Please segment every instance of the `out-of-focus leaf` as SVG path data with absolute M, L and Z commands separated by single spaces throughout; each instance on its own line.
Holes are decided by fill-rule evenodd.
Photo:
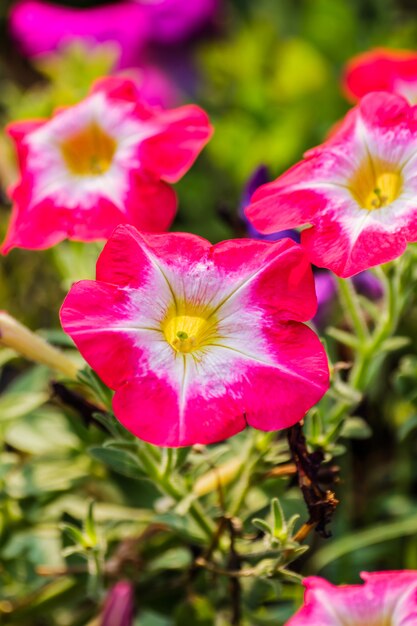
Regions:
M 329 64 L 323 55 L 309 43 L 303 39 L 293 38 L 283 42 L 278 49 L 276 57 L 276 68 L 275 73 L 269 85 L 271 92 L 275 93 L 277 101 L 293 100 L 306 95 L 321 88 L 329 78 Z
M 89 449 L 89 452 L 92 457 L 108 466 L 112 470 L 128 477 L 139 479 L 143 478 L 145 475 L 138 461 L 133 454 L 127 451 L 113 448 L 94 447 Z
M 404 441 L 411 432 L 417 428 L 417 414 L 413 414 L 407 421 L 401 424 L 397 432 L 397 437 L 400 442 Z
M 140 615 L 135 622 L 134 626 L 173 626 L 173 621 L 170 619 L 154 612 L 150 611 L 143 611 Z
M 3 559 L 9 559 L 24 558 L 30 561 L 34 565 L 52 565 L 56 566 L 65 564 L 60 555 L 61 542 L 60 544 L 60 534 L 57 528 L 52 526 L 41 526 L 33 527 L 29 530 L 17 531 L 11 535 L 10 539 L 5 545 L 1 553 Z
M 178 626 L 192 625 L 199 626 L 212 626 L 215 624 L 216 614 L 211 604 L 208 599 L 200 596 L 194 596 L 186 602 L 179 606 L 175 614 L 175 625 Z
M 41 392 L 9 392 L 0 397 L 0 422 L 4 422 L 16 419 L 29 414 L 49 400 L 49 397 L 47 393 Z
M 53 453 L 58 450 L 67 449 L 77 449 L 81 442 L 70 428 L 68 422 L 64 416 L 56 411 L 45 408 L 42 412 L 39 410 L 18 420 L 15 420 L 7 429 L 5 435 L 5 441 L 17 449 L 33 454 L 38 454 Z
M 366 439 L 372 436 L 372 431 L 370 427 L 364 419 L 359 417 L 349 417 L 344 421 L 341 431 L 340 436 L 347 438 L 354 439 Z
M 63 491 L 70 489 L 74 483 L 83 479 L 89 474 L 91 463 L 90 458 L 83 456 L 79 456 L 75 458 L 57 459 L 45 457 L 39 457 L 35 460 L 28 462 L 18 471 L 11 472 L 7 479 L 6 490 L 9 495 L 14 498 L 22 498 L 30 496 L 39 496 L 48 492 Z
M 417 516 L 414 515 L 408 518 L 396 521 L 387 522 L 352 534 L 348 534 L 322 547 L 316 554 L 312 560 L 312 564 L 316 573 L 335 560 L 351 552 L 362 549 L 375 544 L 410 535 L 414 535 L 417 523 Z
M 191 554 L 189 550 L 182 548 L 174 548 L 165 552 L 160 556 L 152 560 L 148 565 L 149 571 L 154 571 L 168 569 L 174 569 L 172 570 L 187 568 L 191 562 Z

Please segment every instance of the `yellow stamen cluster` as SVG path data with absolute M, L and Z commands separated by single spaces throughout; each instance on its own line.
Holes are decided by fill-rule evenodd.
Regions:
M 169 312 L 164 320 L 162 328 L 166 339 L 175 351 L 184 354 L 200 350 L 209 343 L 214 340 L 216 336 L 217 322 L 214 316 L 207 312 L 202 311 L 198 312 L 191 306 L 183 305 L 180 312 L 176 309 Z
M 361 207 L 369 211 L 371 211 L 385 207 L 389 205 L 397 199 L 401 193 L 403 184 L 403 179 L 400 170 L 391 165 L 370 157 L 367 157 L 362 163 L 355 174 L 351 179 L 349 185 L 352 194 Z
M 110 167 L 116 148 L 116 143 L 96 122 L 92 122 L 91 124 L 81 131 L 62 142 L 60 146 L 61 152 L 68 169 L 74 174 L 81 176 L 97 176 L 106 172 Z

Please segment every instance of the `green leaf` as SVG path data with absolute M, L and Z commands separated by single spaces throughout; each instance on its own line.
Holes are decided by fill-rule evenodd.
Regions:
M 397 432 L 397 437 L 400 442 L 404 441 L 408 436 L 417 426 L 417 414 L 414 414 L 404 423 L 400 426 Z
M 272 534 L 270 525 L 264 520 L 259 518 L 255 518 L 252 520 L 252 524 L 266 534 Z
M 275 537 L 281 539 L 282 535 L 286 534 L 287 528 L 284 513 L 278 498 L 274 498 L 271 502 L 271 510 L 273 522 L 273 533 Z
M 54 455 L 63 450 L 77 450 L 80 444 L 80 441 L 71 428 L 66 418 L 54 409 L 50 407 L 44 407 L 31 414 L 27 415 L 10 423 L 7 427 L 5 434 L 5 441 L 10 445 L 19 450 L 32 454 L 45 454 L 49 453 Z
M 369 546 L 406 536 L 414 536 L 416 531 L 417 523 L 417 515 L 413 515 L 408 518 L 390 522 L 388 521 L 362 531 L 356 531 L 326 545 L 318 551 L 313 559 L 313 568 L 315 572 L 321 570 L 332 562 L 348 554 L 357 550 L 361 550 Z
M 94 507 L 95 503 L 94 501 L 90 501 L 88 506 L 87 515 L 84 522 L 84 529 L 85 533 L 88 537 L 92 546 L 96 546 L 98 538 L 94 518 Z
M 73 544 L 79 545 L 83 547 L 87 547 L 84 535 L 80 529 L 75 526 L 71 524 L 60 524 L 59 528 L 63 532 L 75 543 Z
M 326 329 L 326 333 L 337 341 L 353 349 L 357 349 L 359 342 L 357 338 L 352 334 L 334 327 L 330 327 Z
M 49 397 L 47 393 L 39 392 L 11 392 L 3 395 L 0 399 L 0 421 L 3 422 L 17 419 L 30 413 L 41 406 L 48 401 Z
M 181 605 L 179 605 L 175 613 L 175 626 L 183 626 L 187 625 L 200 626 L 214 626 L 216 618 L 216 614 L 208 599 L 204 597 L 193 595 L 188 601 Z
M 89 449 L 89 453 L 92 457 L 108 466 L 112 470 L 127 477 L 139 479 L 145 476 L 138 461 L 133 454 L 127 451 L 113 448 L 95 447 Z
M 348 417 L 344 422 L 339 436 L 352 439 L 366 439 L 372 437 L 372 430 L 365 420 L 360 417 Z
M 184 548 L 174 548 L 164 552 L 164 553 L 154 559 L 148 564 L 147 568 L 149 571 L 168 570 L 175 570 L 184 569 L 190 566 L 191 562 L 191 554 L 189 550 Z
M 411 337 L 395 336 L 396 337 L 391 337 L 387 339 L 381 344 L 380 349 L 382 351 L 388 352 L 392 352 L 398 350 L 400 350 L 410 345 L 411 341 Z

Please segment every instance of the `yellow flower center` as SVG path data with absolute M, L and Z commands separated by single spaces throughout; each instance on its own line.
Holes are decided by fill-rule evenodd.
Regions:
M 65 162 L 70 171 L 74 174 L 84 176 L 97 176 L 106 172 L 109 168 L 116 150 L 116 143 L 96 122 L 92 122 L 89 126 L 64 141 L 60 146 L 61 152 Z
M 390 164 L 369 157 L 364 160 L 359 168 L 350 181 L 349 186 L 352 194 L 361 207 L 369 211 L 372 211 L 389 205 L 397 199 L 401 193 L 403 184 L 403 178 L 399 169 Z
M 216 319 L 208 313 L 198 313 L 191 308 L 190 312 L 184 311 L 183 314 L 178 314 L 177 310 L 169 312 L 165 319 L 162 327 L 165 337 L 168 342 L 176 352 L 184 353 L 190 353 L 201 349 L 209 343 L 213 341 L 216 336 L 217 324 Z

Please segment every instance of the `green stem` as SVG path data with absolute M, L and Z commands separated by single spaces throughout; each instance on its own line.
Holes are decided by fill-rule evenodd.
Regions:
M 370 337 L 368 329 L 364 335 L 363 316 L 356 293 L 352 299 L 353 287 L 346 285 L 344 279 L 338 279 L 339 288 L 342 295 L 345 307 L 348 312 L 358 338 L 361 342 L 361 346 L 356 355 L 356 359 L 348 380 L 348 384 L 353 390 L 361 392 L 365 390 L 369 380 L 370 367 L 379 354 L 382 343 L 394 332 L 397 326 L 402 303 L 400 295 L 401 269 L 397 266 L 392 277 L 387 277 L 380 268 L 385 288 L 385 296 L 386 308 Z M 337 437 L 345 414 L 350 413 L 358 404 L 356 400 L 352 401 L 344 400 L 337 403 L 331 412 L 328 420 L 332 426 L 324 438 L 324 445 L 328 444 Z
M 343 308 L 351 322 L 357 336 L 360 341 L 363 342 L 369 337 L 369 333 L 365 318 L 362 311 L 357 293 L 356 292 L 351 281 L 347 279 L 338 278 L 338 287 Z
M 94 548 L 91 552 L 88 558 L 88 569 L 89 573 L 88 588 L 89 595 L 94 598 L 97 598 L 101 596 L 104 588 L 103 583 L 103 563 L 101 554 L 99 554 L 98 550 Z
M 162 492 L 171 497 L 177 502 L 181 502 L 188 494 L 183 490 L 174 485 L 170 475 L 166 475 L 159 467 L 154 456 L 147 446 L 140 447 L 140 459 L 145 470 L 156 483 Z M 188 508 L 188 512 L 203 533 L 211 540 L 216 529 L 215 525 L 205 512 L 201 504 L 198 500 L 193 500 Z

